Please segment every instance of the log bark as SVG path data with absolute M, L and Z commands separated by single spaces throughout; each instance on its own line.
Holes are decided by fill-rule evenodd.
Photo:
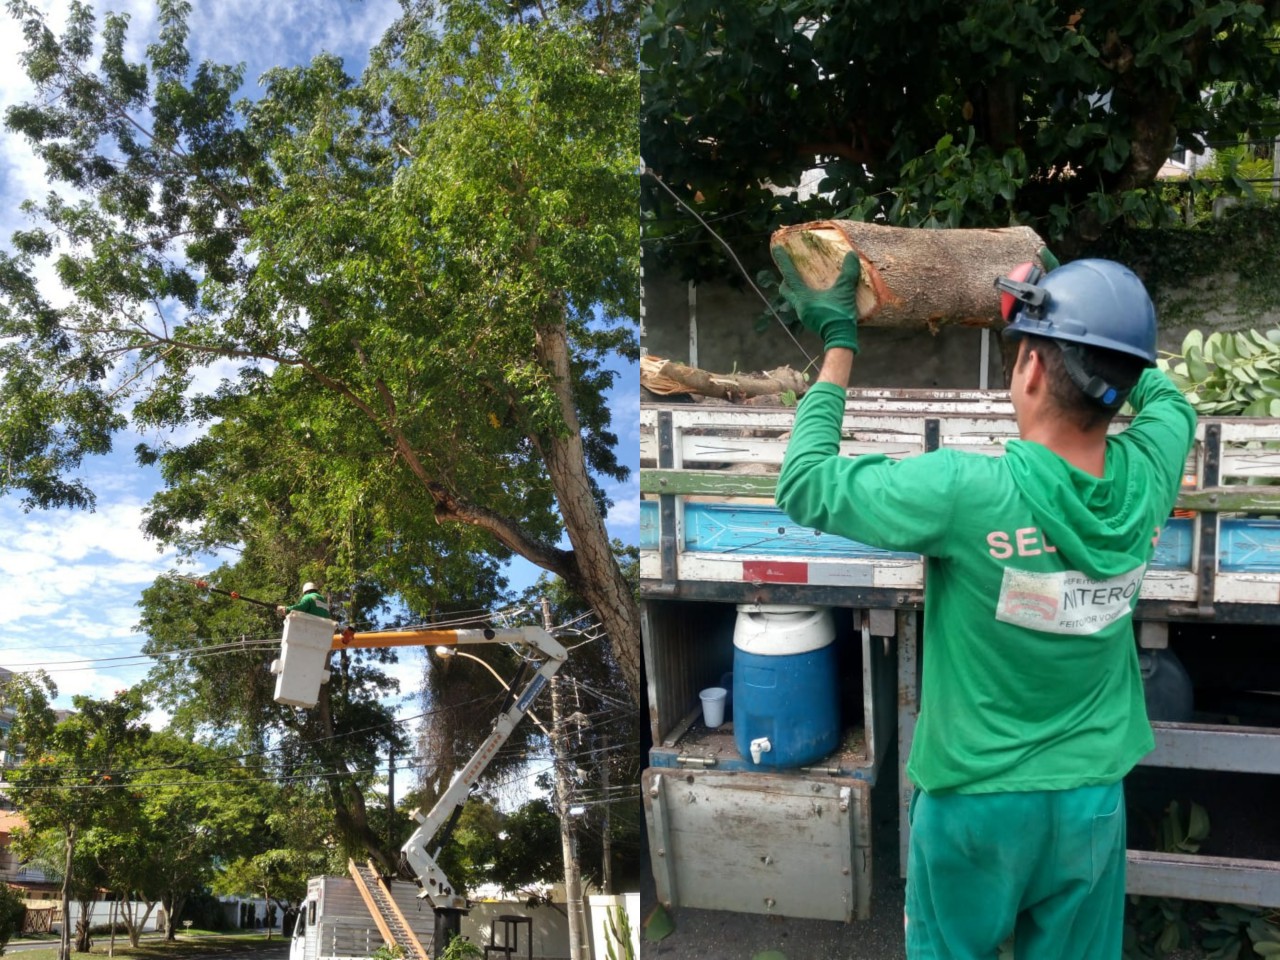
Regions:
M 729 399 L 733 398 L 775 395 L 790 391 L 800 396 L 808 386 L 800 373 L 788 367 L 781 367 L 762 374 L 726 374 L 714 373 L 674 361 L 648 355 L 641 358 L 641 384 L 655 394 L 695 393 L 705 396 Z
M 857 253 L 862 264 L 857 296 L 860 325 L 897 327 L 926 326 L 935 330 L 941 325 L 996 326 L 1003 325 L 994 280 L 1022 262 L 1033 261 L 1042 266 L 1038 253 L 1045 246 L 1043 240 L 1029 227 L 937 230 L 893 227 L 846 220 L 831 220 L 788 226 L 773 233 L 770 248 L 785 247 L 807 285 L 821 289 L 832 285 L 847 252 Z

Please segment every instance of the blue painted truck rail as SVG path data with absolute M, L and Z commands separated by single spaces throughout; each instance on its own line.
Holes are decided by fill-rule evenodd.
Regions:
M 780 509 L 767 505 L 699 502 L 684 504 L 683 539 L 678 546 L 679 550 L 728 555 L 743 554 L 822 559 L 919 560 L 916 554 L 888 551 L 794 524 Z M 1219 569 L 1228 572 L 1280 572 L 1280 520 L 1225 517 L 1220 522 Z M 1150 570 L 1186 571 L 1191 569 L 1195 521 L 1187 518 L 1172 518 L 1164 526 Z M 659 510 L 657 501 L 642 501 L 640 521 L 640 549 L 657 550 L 659 545 Z

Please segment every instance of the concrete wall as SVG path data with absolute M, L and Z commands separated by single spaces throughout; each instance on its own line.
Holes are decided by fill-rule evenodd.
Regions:
M 107 927 L 113 919 L 122 923 L 119 913 L 121 906 L 110 901 L 97 901 L 89 905 L 89 925 Z M 163 929 L 163 912 L 157 903 L 144 923 L 144 932 L 155 932 Z M 24 904 L 31 910 L 54 908 L 60 910 L 61 904 L 59 899 L 25 899 Z M 72 931 L 78 922 L 81 914 L 79 902 L 72 900 L 69 907 Z M 141 916 L 146 910 L 146 905 L 135 901 L 132 905 L 135 916 Z M 61 920 L 53 922 L 53 931 L 58 932 L 61 928 Z
M 562 905 L 540 904 L 531 907 L 519 901 L 476 902 L 461 919 L 461 934 L 480 947 L 491 943 L 491 926 L 495 918 L 502 915 L 528 916 L 533 922 L 533 957 L 537 960 L 566 960 L 569 956 L 569 939 L 567 921 Z M 609 909 L 619 905 L 626 911 L 631 929 L 634 955 L 639 957 L 640 906 L 638 892 L 615 896 L 592 895 L 588 897 L 587 916 L 589 943 L 583 945 L 583 956 L 597 960 L 608 960 L 608 952 L 602 933 L 605 927 L 605 915 Z M 526 958 L 525 945 L 526 927 L 520 926 L 516 958 Z M 500 922 L 496 925 L 497 942 L 502 943 L 502 926 Z M 615 955 L 621 954 L 615 947 Z
M 738 291 L 725 284 L 700 284 L 691 297 L 687 284 L 658 276 L 646 267 L 644 292 L 645 314 L 642 347 L 650 354 L 695 365 L 716 372 L 768 370 L 785 365 L 804 372 L 810 358 L 820 361 L 821 345 L 817 337 L 802 330 L 794 340 L 772 316 L 763 332 L 756 332 L 756 320 L 766 307 L 754 291 Z M 858 330 L 860 351 L 855 370 L 855 385 L 866 387 L 932 387 L 948 389 L 964 389 L 980 387 L 982 344 L 981 331 L 964 328 L 944 328 L 934 335 L 923 329 L 907 330 L 869 327 Z M 1002 386 L 998 348 L 993 338 L 988 368 L 989 386 Z
M 461 934 L 480 947 L 491 943 L 490 935 L 494 918 L 503 915 L 527 916 L 532 919 L 533 940 L 533 957 L 537 960 L 557 960 L 569 957 L 569 940 L 567 920 L 560 905 L 541 904 L 530 906 L 517 902 L 476 902 L 461 919 Z M 522 925 L 518 931 L 518 951 L 512 956 L 526 958 L 525 939 L 527 928 Z M 502 943 L 502 923 L 497 923 L 496 928 L 497 942 Z

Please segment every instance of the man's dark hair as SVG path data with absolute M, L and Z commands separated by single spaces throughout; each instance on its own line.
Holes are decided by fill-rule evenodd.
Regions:
M 1049 394 L 1054 406 L 1080 430 L 1086 431 L 1110 422 L 1117 412 L 1085 394 L 1072 380 L 1066 368 L 1061 348 L 1063 343 L 1055 339 L 1033 335 L 1024 335 L 1028 351 L 1021 356 L 1020 363 L 1025 363 L 1028 354 L 1033 350 L 1039 355 L 1045 368 Z M 1089 347 L 1073 343 L 1072 347 L 1078 351 L 1086 373 L 1100 377 L 1116 388 L 1126 391 L 1136 384 L 1146 364 L 1138 357 L 1116 351 Z

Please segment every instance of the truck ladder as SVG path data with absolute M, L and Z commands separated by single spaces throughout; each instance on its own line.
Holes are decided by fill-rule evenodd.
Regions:
M 349 859 L 349 871 L 360 893 L 384 940 L 389 944 L 398 945 L 404 952 L 405 960 L 430 960 L 430 956 L 420 942 L 389 892 L 383 885 L 372 862 L 362 866 Z

